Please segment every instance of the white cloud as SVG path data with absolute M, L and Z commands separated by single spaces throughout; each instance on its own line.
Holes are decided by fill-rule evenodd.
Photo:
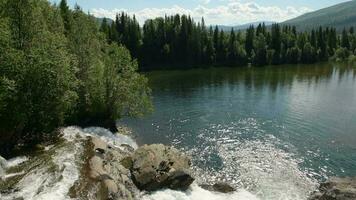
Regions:
M 284 8 L 276 6 L 262 6 L 253 2 L 247 2 L 243 3 L 238 0 L 228 0 L 222 5 L 211 8 L 204 5 L 200 5 L 194 8 L 188 9 L 175 5 L 169 8 L 147 8 L 140 10 L 133 11 L 131 10 L 116 8 L 118 9 L 108 10 L 99 8 L 90 10 L 92 14 L 97 17 L 106 17 L 114 19 L 116 14 L 124 11 L 131 15 L 135 15 L 139 22 L 142 24 L 145 20 L 157 17 L 162 17 L 166 15 L 182 14 L 191 15 L 194 19 L 199 20 L 204 17 L 207 24 L 240 24 L 258 21 L 273 21 L 280 22 L 300 15 L 312 11 L 310 8 L 302 7 L 297 8 L 291 6 Z M 210 0 L 198 0 L 201 1 L 209 2 Z

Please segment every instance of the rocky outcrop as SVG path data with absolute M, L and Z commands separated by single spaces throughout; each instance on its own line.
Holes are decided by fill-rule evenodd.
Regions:
M 213 185 L 200 185 L 203 189 L 215 192 L 226 193 L 228 193 L 236 191 L 237 190 L 228 184 L 226 183 L 217 183 Z
M 136 185 L 139 189 L 149 191 L 153 191 L 161 189 L 168 188 L 175 190 L 186 190 L 194 180 L 189 170 L 191 163 L 190 159 L 186 156 L 180 153 L 177 149 L 165 146 L 161 144 L 156 144 L 154 145 L 147 145 L 143 146 L 136 150 L 132 156 L 124 160 L 131 172 L 133 180 Z
M 95 137 L 91 137 L 91 141 L 93 148 L 94 153 L 93 157 L 89 161 L 89 174 L 90 178 L 100 182 L 101 184 L 101 195 L 106 199 L 136 199 L 135 195 L 139 192 L 132 181 L 130 177 L 130 171 L 123 166 L 120 162 L 124 157 L 132 153 L 130 149 L 124 146 L 120 149 L 109 146 L 103 141 Z
M 315 192 L 309 199 L 310 200 L 355 200 L 356 198 L 356 177 L 350 178 L 338 178 L 334 177 L 336 178 L 332 178 L 326 182 L 321 184 L 319 188 L 319 191 Z
M 82 129 L 78 127 L 69 127 L 61 130 L 62 139 L 50 146 L 38 148 L 42 151 L 36 151 L 36 156 L 32 157 L 23 164 L 19 165 L 0 159 L 0 176 L 4 175 L 4 168 L 7 172 L 5 181 L 0 180 L 0 199 L 43 199 L 44 196 L 49 197 L 57 194 L 55 187 L 61 186 L 63 199 L 81 199 L 132 200 L 141 199 L 143 194 L 140 190 L 152 191 L 167 188 L 178 190 L 186 190 L 194 180 L 190 173 L 190 159 L 182 154 L 178 150 L 162 145 L 156 145 L 144 146 L 135 151 L 137 146 L 125 137 L 121 135 L 114 135 L 105 129 L 95 128 Z M 33 179 L 37 181 L 35 186 L 32 186 Z M 7 162 L 9 166 L 5 166 Z

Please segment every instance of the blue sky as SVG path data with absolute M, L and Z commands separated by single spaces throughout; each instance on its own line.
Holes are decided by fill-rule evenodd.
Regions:
M 258 21 L 283 21 L 311 11 L 326 7 L 339 3 L 349 1 L 347 0 L 67 0 L 70 5 L 77 3 L 86 11 L 88 11 L 98 17 L 106 17 L 113 18 L 117 12 L 124 11 L 130 14 L 135 14 L 138 19 L 141 23 L 147 19 L 153 17 L 164 16 L 164 14 L 171 14 L 180 13 L 189 14 L 197 19 L 204 17 L 209 24 L 223 24 L 227 25 L 236 24 L 240 24 Z M 58 2 L 61 0 L 51 0 L 51 2 Z

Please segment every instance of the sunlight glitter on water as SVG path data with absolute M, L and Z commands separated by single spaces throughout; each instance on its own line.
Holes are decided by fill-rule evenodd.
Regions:
M 202 131 L 198 137 L 197 145 L 188 151 L 189 155 L 193 158 L 195 176 L 198 177 L 198 183 L 208 183 L 213 184 L 217 182 L 226 182 L 238 188 L 242 188 L 247 190 L 261 199 L 266 200 L 305 200 L 312 191 L 316 188 L 318 181 L 306 170 L 301 169 L 300 164 L 303 163 L 303 159 L 291 153 L 292 146 L 288 144 L 284 144 L 275 137 L 266 133 L 260 128 L 260 124 L 256 119 L 249 118 L 227 126 L 221 125 L 211 125 L 211 127 Z M 250 135 L 251 131 L 255 133 L 253 138 Z M 282 148 L 289 148 L 288 152 Z

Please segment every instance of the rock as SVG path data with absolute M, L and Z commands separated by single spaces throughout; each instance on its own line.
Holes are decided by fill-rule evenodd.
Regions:
M 123 166 L 122 161 L 126 158 L 130 158 L 131 152 L 122 150 L 118 148 L 112 146 L 108 146 L 104 141 L 100 139 L 95 137 L 91 137 L 91 141 L 92 147 L 94 151 L 94 156 L 90 158 L 89 162 L 90 172 L 90 177 L 95 180 L 101 183 L 102 193 L 104 195 L 104 199 L 111 199 L 115 200 L 128 199 L 128 200 L 135 199 L 135 194 L 138 194 L 139 192 L 131 178 L 130 180 L 131 175 L 129 170 Z M 129 161 L 131 159 L 125 159 Z
M 133 152 L 136 150 L 134 148 L 127 144 L 124 144 L 120 145 L 123 149 L 129 152 Z
M 98 149 L 97 147 L 96 152 L 100 154 L 104 154 L 105 153 L 105 149 L 99 148 Z
M 236 191 L 237 190 L 229 185 L 230 184 L 224 183 L 217 183 L 213 185 L 200 185 L 203 189 L 216 192 L 224 193 L 228 193 Z
M 186 190 L 190 186 L 194 179 L 191 175 L 190 170 L 189 172 L 191 163 L 189 158 L 180 153 L 177 149 L 165 146 L 161 144 L 156 144 L 154 145 L 146 145 L 141 147 L 134 152 L 132 156 L 132 164 L 130 170 L 133 177 L 134 182 L 139 189 L 149 191 L 155 191 L 160 189 L 169 188 L 175 190 Z
M 309 199 L 310 200 L 355 200 L 356 198 L 356 177 L 350 178 L 352 177 L 346 178 L 339 178 L 333 177 L 335 178 L 332 178 L 326 182 L 321 184 L 318 191 L 313 194 L 312 195 Z
M 120 161 L 121 164 L 127 169 L 128 169 L 132 168 L 133 164 L 132 159 L 131 157 L 126 157 Z
M 104 194 L 107 198 L 108 199 L 117 199 L 117 194 L 119 191 L 117 184 L 112 180 L 109 178 L 107 178 L 102 181 L 102 186 L 104 190 Z

